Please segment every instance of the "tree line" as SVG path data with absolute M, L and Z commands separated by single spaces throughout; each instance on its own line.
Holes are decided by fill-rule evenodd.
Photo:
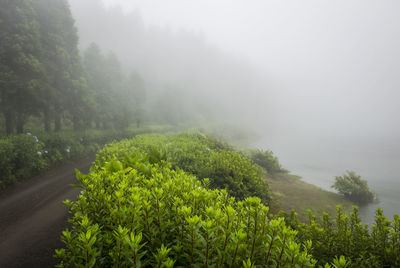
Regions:
M 145 84 L 140 75 L 134 72 L 129 76 L 125 76 L 117 57 L 111 53 L 105 56 L 96 44 L 92 44 L 81 56 L 78 47 L 79 38 L 74 20 L 71 14 L 68 2 L 64 0 L 0 0 L 0 106 L 0 111 L 3 116 L 3 128 L 7 134 L 24 133 L 24 125 L 33 117 L 39 118 L 45 131 L 60 131 L 65 123 L 71 124 L 75 130 L 95 127 L 103 129 L 118 128 L 123 128 L 132 123 L 141 124 L 145 94 Z

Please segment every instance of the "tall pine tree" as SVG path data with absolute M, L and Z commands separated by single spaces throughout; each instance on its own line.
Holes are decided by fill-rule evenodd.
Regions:
M 91 97 L 88 89 L 85 75 L 82 67 L 78 49 L 78 36 L 67 0 L 36 0 L 36 7 L 41 16 L 39 20 L 45 54 L 42 60 L 45 64 L 47 73 L 46 84 L 46 91 L 48 98 L 48 103 L 43 109 L 43 113 L 44 125 L 46 130 L 50 130 L 50 114 L 53 114 L 53 118 L 56 132 L 60 130 L 62 125 L 61 120 L 64 115 L 71 119 L 75 129 L 80 129 L 82 116 L 86 114 L 91 105 Z
M 40 60 L 42 53 L 41 39 L 36 11 L 33 7 L 33 1 L 29 0 L 1 0 L 0 3 L 0 76 L 0 110 L 4 115 L 6 127 L 6 134 L 12 134 L 16 127 L 17 133 L 22 133 L 24 124 L 30 115 L 38 113 L 43 104 L 44 97 L 40 81 L 44 74 L 44 67 Z

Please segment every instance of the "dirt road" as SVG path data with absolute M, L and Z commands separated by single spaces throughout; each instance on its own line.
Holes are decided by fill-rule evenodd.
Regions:
M 67 208 L 62 202 L 67 199 L 75 200 L 80 190 L 79 188 L 70 187 L 69 184 L 76 183 L 74 168 L 76 168 L 85 173 L 88 172 L 89 168 L 95 157 L 93 157 L 71 164 L 61 166 L 41 175 L 9 188 L 0 194 L 0 268 L 27 267 L 31 268 L 42 267 L 53 267 L 58 262 L 53 257 L 55 249 L 63 247 L 63 245 L 60 241 L 60 234 L 68 225 L 67 221 L 68 215 Z

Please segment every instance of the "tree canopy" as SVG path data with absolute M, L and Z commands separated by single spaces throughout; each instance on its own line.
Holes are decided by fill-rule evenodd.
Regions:
M 143 115 L 142 102 L 144 102 L 145 88 L 144 83 L 139 74 L 126 78 L 117 57 L 111 51 L 107 56 L 103 56 L 101 49 L 94 44 L 87 49 L 82 60 L 78 46 L 79 37 L 67 0 L 19 0 L 15 1 L 5 0 L 0 0 L 1 7 L 0 14 L 0 42 L 0 111 L 3 115 L 5 132 L 8 134 L 24 132 L 24 126 L 33 115 L 43 121 L 43 126 L 46 131 L 60 131 L 65 122 L 73 126 L 75 130 L 87 128 L 93 125 L 103 128 L 123 128 L 135 120 L 139 123 L 141 118 L 137 114 Z

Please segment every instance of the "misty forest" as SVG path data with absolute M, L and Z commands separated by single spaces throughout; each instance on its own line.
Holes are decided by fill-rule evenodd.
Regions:
M 397 167 L 400 161 L 399 78 L 400 3 L 393 0 L 376 1 L 314 0 L 299 1 L 187 0 L 0 0 L 0 267 L 322 267 L 327 268 L 400 267 L 400 179 Z

